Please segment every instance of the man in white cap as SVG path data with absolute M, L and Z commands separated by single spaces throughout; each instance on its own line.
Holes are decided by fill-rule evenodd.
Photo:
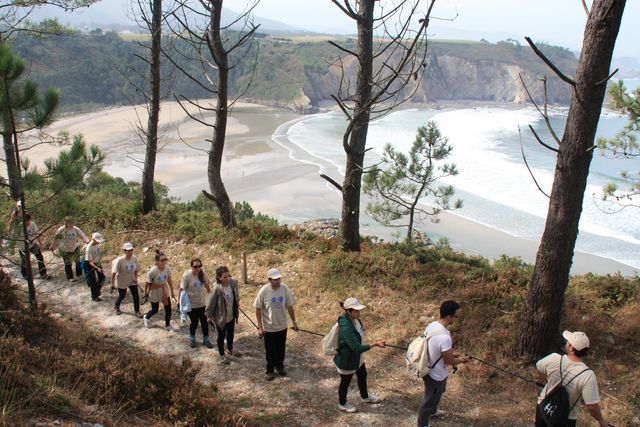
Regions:
M 87 284 L 90 288 L 91 292 L 92 301 L 97 302 L 103 301 L 100 297 L 100 290 L 105 278 L 101 263 L 102 251 L 101 245 L 105 240 L 102 234 L 97 232 L 94 232 L 91 237 L 91 241 L 86 245 L 85 250 L 84 259 L 81 263 Z
M 116 285 L 119 294 L 115 302 L 115 310 L 118 315 L 122 314 L 120 307 L 122 300 L 126 297 L 127 289 L 129 289 L 133 300 L 135 315 L 140 318 L 144 317 L 140 311 L 139 302 L 138 284 L 137 281 L 139 268 L 137 258 L 133 253 L 134 247 L 131 243 L 127 242 L 122 245 L 124 255 L 117 258 L 112 261 L 112 270 L 111 279 L 112 283 Z
M 295 298 L 287 285 L 281 283 L 281 272 L 275 268 L 270 268 L 267 273 L 269 283 L 262 286 L 257 295 L 254 304 L 259 333 L 263 337 L 266 354 L 266 381 L 272 381 L 275 377 L 274 368 L 282 377 L 286 376 L 284 365 L 288 321 L 287 311 L 293 322 L 293 329 L 297 331 L 298 327 L 293 306 L 295 302 Z
M 577 332 L 564 331 L 563 336 L 566 340 L 566 356 L 555 353 L 550 354 L 536 363 L 537 370 L 541 373 L 546 374 L 547 382 L 538 398 L 538 404 L 536 412 L 536 427 L 545 427 L 544 414 L 544 409 L 540 404 L 548 393 L 557 385 L 562 382 L 568 394 L 571 409 L 567 423 L 567 427 L 575 427 L 578 413 L 578 403 L 581 397 L 591 416 L 598 422 L 601 427 L 606 427 L 607 423 L 603 418 L 599 404 L 600 400 L 597 381 L 594 372 L 581 360 L 588 352 L 590 344 L 588 337 L 584 332 L 576 331 Z

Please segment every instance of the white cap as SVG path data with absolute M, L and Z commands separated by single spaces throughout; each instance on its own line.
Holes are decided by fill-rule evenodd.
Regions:
M 281 271 L 275 268 L 272 268 L 268 270 L 267 274 L 267 278 L 270 279 L 277 279 L 282 277 Z
M 16 207 L 19 208 L 23 207 L 22 206 L 22 201 L 20 200 L 19 199 L 16 203 Z
M 92 235 L 92 239 L 100 243 L 104 242 L 105 239 L 104 238 L 102 234 L 97 232 L 94 232 Z
M 360 303 L 360 301 L 355 298 L 351 297 L 350 297 L 345 300 L 343 304 L 343 308 L 346 310 L 347 309 L 361 310 L 365 308 L 366 306 Z
M 123 244 L 122 249 L 127 250 L 133 250 L 134 248 L 134 246 L 129 242 L 127 242 Z
M 585 333 L 580 331 L 572 332 L 565 330 L 562 335 L 569 343 L 574 348 L 578 351 L 585 349 L 590 347 L 590 343 L 589 339 Z

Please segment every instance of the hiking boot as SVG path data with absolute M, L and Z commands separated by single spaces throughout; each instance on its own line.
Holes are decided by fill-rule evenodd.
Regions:
M 278 374 L 282 377 L 286 377 L 287 376 L 287 372 L 283 369 L 281 370 L 277 370 Z
M 135 316 L 139 318 L 143 318 L 143 316 L 141 312 L 140 311 L 136 311 L 135 314 Z
M 213 347 L 213 345 L 210 340 L 208 336 L 204 336 L 206 337 L 203 337 L 203 343 L 207 348 L 212 349 Z
M 196 339 L 195 335 L 189 335 L 190 346 L 191 348 L 195 348 L 196 346 Z
M 345 405 L 338 404 L 338 409 L 344 412 L 349 413 L 353 413 L 357 412 L 357 409 L 352 405 L 348 403 L 343 404 Z
M 100 302 L 103 300 L 99 297 L 95 297 L 97 298 L 92 298 L 92 301 L 95 302 Z
M 444 417 L 445 413 L 446 412 L 440 409 L 435 410 L 437 411 L 430 417 L 437 418 Z
M 121 312 L 120 307 L 116 306 L 115 309 L 115 311 L 117 315 L 121 315 L 122 314 L 122 310 Z
M 149 320 L 145 314 L 143 317 L 144 326 L 147 328 L 149 328 L 151 327 L 150 322 L 150 318 Z
M 378 397 L 374 395 L 370 395 L 366 398 L 364 398 L 361 400 L 365 403 L 373 404 L 381 402 L 381 399 Z
M 229 365 L 230 363 L 230 361 L 225 355 L 221 355 L 223 356 L 220 356 L 220 363 L 224 365 Z
M 67 279 L 69 280 L 67 281 L 72 282 L 76 282 L 76 279 L 72 277 Z
M 275 378 L 275 374 L 272 372 L 267 372 L 265 375 L 266 382 L 267 381 L 273 381 Z
M 241 357 L 241 353 L 236 351 L 228 350 L 228 348 L 225 352 L 227 356 Z
M 165 326 L 165 330 L 171 332 L 177 332 L 179 329 L 175 327 L 176 326 L 170 324 Z

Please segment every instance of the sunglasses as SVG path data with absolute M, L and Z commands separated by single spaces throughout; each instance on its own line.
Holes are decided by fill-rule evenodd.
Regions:
M 194 265 L 191 267 L 196 268 L 202 268 L 202 265 Z

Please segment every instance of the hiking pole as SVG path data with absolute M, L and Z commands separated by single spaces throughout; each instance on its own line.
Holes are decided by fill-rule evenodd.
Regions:
M 325 335 L 320 333 L 298 328 L 298 331 L 303 332 L 314 335 L 322 337 L 326 336 Z M 407 350 L 407 347 L 398 346 L 385 343 L 385 347 L 388 347 L 403 350 Z
M 238 306 L 239 311 L 251 322 L 251 323 L 258 331 L 260 330 L 256 323 L 241 309 L 239 305 Z M 264 337 L 261 335 L 259 335 L 260 339 L 261 339 Z
M 385 347 L 388 347 L 401 350 L 408 350 L 408 347 L 399 346 L 386 343 L 385 342 Z
M 519 378 L 527 382 L 535 385 L 541 388 L 544 387 L 544 384 L 538 382 L 527 378 L 515 373 L 500 367 L 496 365 L 473 356 L 469 354 L 465 353 L 465 355 L 469 357 L 493 368 L 500 371 L 512 376 Z

